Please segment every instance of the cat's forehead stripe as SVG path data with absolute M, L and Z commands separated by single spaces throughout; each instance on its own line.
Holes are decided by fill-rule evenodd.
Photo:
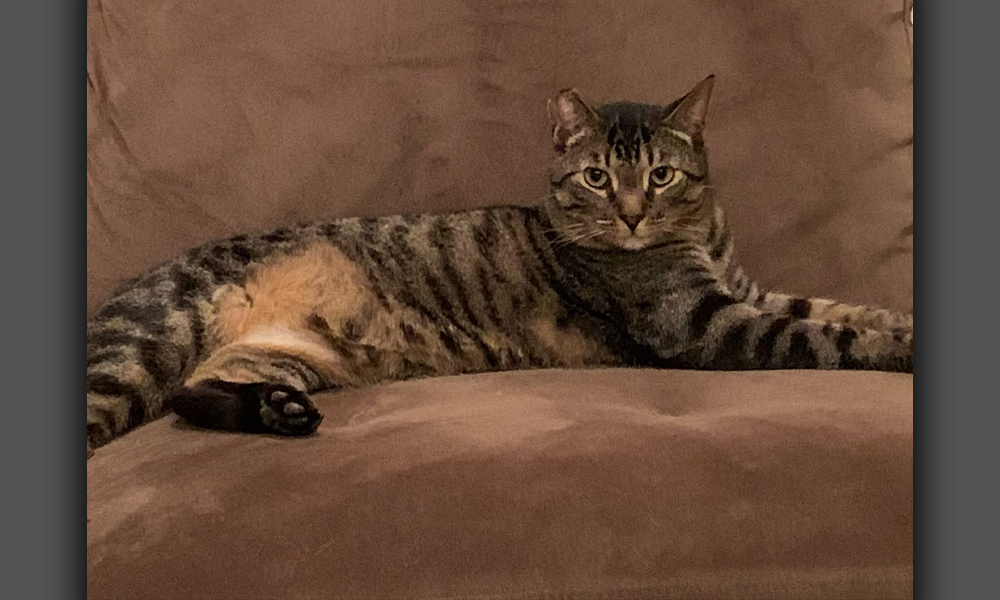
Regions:
M 638 160 L 643 142 L 642 127 L 623 127 L 620 122 L 615 122 L 609 127 L 608 138 L 608 144 L 614 151 L 615 156 L 621 161 L 634 162 Z
M 669 133 L 678 138 L 682 140 L 690 146 L 694 145 L 693 139 L 686 133 L 670 128 L 666 128 Z
M 652 142 L 654 132 L 661 116 L 661 108 L 653 105 L 623 102 L 604 105 L 598 111 L 608 124 L 607 143 L 620 162 L 639 163 L 644 159 L 649 160 L 650 156 L 648 145 Z

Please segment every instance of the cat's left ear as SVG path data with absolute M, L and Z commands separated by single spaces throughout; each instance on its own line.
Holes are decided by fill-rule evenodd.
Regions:
M 714 75 L 710 75 L 705 79 L 697 84 L 664 119 L 664 124 L 672 129 L 679 131 L 689 136 L 694 140 L 700 141 L 706 123 L 712 90 L 714 82 Z
M 562 153 L 582 138 L 596 131 L 599 119 L 595 111 L 588 106 L 574 89 L 566 89 L 548 101 L 548 111 L 553 130 L 553 140 L 556 151 Z

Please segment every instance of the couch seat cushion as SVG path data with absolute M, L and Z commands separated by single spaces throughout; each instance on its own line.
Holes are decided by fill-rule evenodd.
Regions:
M 169 416 L 104 447 L 88 463 L 88 597 L 125 599 L 496 598 L 908 598 L 912 596 L 912 375 L 852 372 L 779 372 L 725 373 L 637 370 L 554 371 L 489 374 L 413 381 L 316 397 L 327 417 L 315 437 L 290 439 L 199 431 Z

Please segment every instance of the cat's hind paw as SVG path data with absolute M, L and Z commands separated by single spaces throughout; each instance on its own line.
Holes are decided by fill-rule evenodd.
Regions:
M 265 387 L 261 395 L 260 415 L 265 428 L 279 434 L 298 436 L 312 434 L 324 418 L 306 394 L 287 386 L 274 385 Z
M 213 379 L 201 381 L 191 386 L 186 386 L 175 392 L 169 402 L 170 409 L 191 424 L 202 428 L 253 433 L 271 433 L 289 436 L 301 436 L 311 434 L 316 430 L 323 418 L 306 393 L 286 385 L 271 383 L 237 383 Z

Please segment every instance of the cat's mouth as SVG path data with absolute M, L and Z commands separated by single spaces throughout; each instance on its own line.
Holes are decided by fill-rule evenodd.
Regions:
M 619 219 L 599 219 L 589 223 L 575 223 L 563 224 L 556 229 L 557 233 L 553 237 L 553 241 L 558 245 L 568 244 L 595 249 L 637 251 L 646 249 L 657 245 L 658 237 L 645 218 L 632 227 L 627 226 L 625 222 Z
M 628 250 L 642 250 L 652 245 L 654 241 L 649 222 L 647 218 L 641 218 L 638 222 L 628 226 L 625 219 L 620 218 L 615 220 L 608 228 L 608 237 L 611 244 L 617 248 Z
M 619 231 L 612 230 L 602 232 L 602 234 L 583 241 L 583 245 L 593 246 L 606 249 L 636 251 L 643 250 L 655 245 L 656 240 L 652 236 L 645 232 Z

